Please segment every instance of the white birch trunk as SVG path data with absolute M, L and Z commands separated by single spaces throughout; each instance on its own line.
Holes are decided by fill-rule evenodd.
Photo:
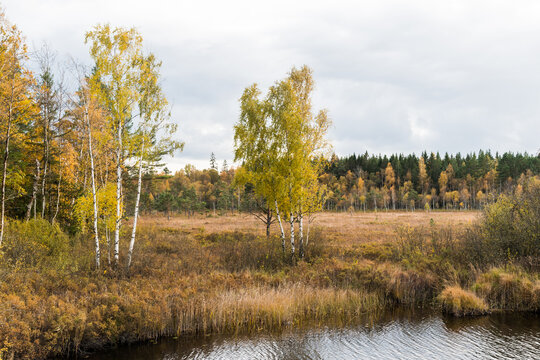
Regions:
M 91 127 L 89 119 L 87 110 L 85 110 L 85 115 L 88 128 L 89 152 L 91 169 L 91 182 L 92 186 L 93 206 L 93 214 L 94 216 L 93 221 L 95 237 L 95 254 L 96 268 L 100 270 L 100 247 L 99 243 L 98 220 L 98 209 L 96 189 L 95 180 L 95 176 L 94 161 L 92 144 Z
M 3 162 L 3 168 L 2 185 L 1 192 L 2 190 L 1 201 L 1 209 L 0 232 L 0 247 L 2 244 L 4 234 L 5 220 L 5 193 L 7 172 L 7 168 L 9 152 L 9 148 L 11 125 L 11 121 L 12 107 L 10 106 L 8 122 L 5 145 L 5 150 Z
M 292 211 L 290 214 L 290 234 L 291 250 L 291 254 L 294 255 L 295 251 L 294 231 L 294 217 Z
M 144 150 L 144 143 L 141 149 L 141 155 L 139 161 L 138 183 L 136 200 L 135 207 L 133 225 L 130 243 L 129 246 L 128 257 L 127 268 L 129 272 L 129 270 L 132 260 L 132 256 L 136 235 L 137 223 L 139 212 L 140 199 L 142 184 L 142 166 Z
M 48 167 L 48 162 L 49 161 L 45 160 L 43 176 L 42 181 L 41 193 L 42 201 L 42 206 L 41 217 L 44 218 L 45 218 L 46 201 L 45 186 L 46 188 L 46 178 Z
M 46 201 L 45 186 L 46 188 L 46 177 L 48 172 L 49 152 L 50 152 L 49 147 L 48 134 L 49 132 L 48 125 L 45 132 L 45 138 L 44 140 L 45 144 L 44 163 L 41 191 L 42 202 L 42 206 L 41 217 L 43 218 L 45 217 Z
M 117 268 L 119 264 L 119 239 L 121 222 L 122 210 L 121 206 L 122 178 L 121 158 L 122 156 L 122 125 L 121 121 L 118 125 L 117 152 L 116 156 L 117 158 L 117 162 L 116 166 L 117 174 L 116 199 L 117 202 L 116 207 L 115 229 L 114 238 L 114 263 Z
M 279 212 L 277 200 L 275 200 L 275 204 L 276 212 L 277 217 L 281 233 L 282 245 L 283 252 L 285 252 L 285 235 L 283 225 L 281 219 L 280 213 Z
M 56 206 L 55 213 L 52 219 L 52 224 L 56 223 L 55 222 L 55 220 L 59 212 L 60 193 L 62 177 L 62 171 L 60 171 L 59 180 L 58 184 L 57 193 Z
M 40 163 L 38 159 L 36 159 L 36 173 L 34 177 L 34 182 L 31 200 L 30 201 L 27 207 L 26 220 L 27 221 L 29 221 L 31 214 L 32 209 L 36 200 L 39 179 L 40 169 Z
M 108 252 L 107 254 L 108 258 L 108 263 L 110 267 L 111 264 L 111 249 L 110 234 L 110 230 L 108 227 L 108 222 L 109 218 L 106 218 L 105 221 L 106 225 L 105 228 L 106 240 Z

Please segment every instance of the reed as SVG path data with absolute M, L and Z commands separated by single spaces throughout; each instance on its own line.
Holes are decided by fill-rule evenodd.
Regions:
M 485 301 L 474 293 L 463 289 L 458 285 L 454 285 L 445 287 L 438 297 L 443 313 L 459 316 L 482 315 L 488 313 L 489 308 Z
M 484 297 L 492 308 L 507 310 L 536 311 L 540 311 L 540 279 L 538 274 L 527 273 L 521 269 L 514 266 L 509 266 L 505 268 L 495 267 L 480 275 L 473 287 L 477 293 Z

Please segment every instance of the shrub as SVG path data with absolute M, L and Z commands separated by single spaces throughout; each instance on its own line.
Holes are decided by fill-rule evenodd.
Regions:
M 60 264 L 66 260 L 66 256 L 70 248 L 70 244 L 68 236 L 62 231 L 58 225 L 52 225 L 48 221 L 41 219 L 34 219 L 27 221 L 10 221 L 7 227 L 5 241 L 2 248 L 7 261 L 15 265 L 24 266 L 34 266 L 43 264 L 44 262 Z
M 485 246 L 483 250 L 492 253 L 498 260 L 511 260 L 514 258 L 524 259 L 522 258 L 530 257 L 538 259 L 540 255 L 540 180 L 536 177 L 528 180 L 521 193 L 517 192 L 514 196 L 501 195 L 496 202 L 486 207 L 483 215 L 482 222 L 483 235 L 485 236 Z

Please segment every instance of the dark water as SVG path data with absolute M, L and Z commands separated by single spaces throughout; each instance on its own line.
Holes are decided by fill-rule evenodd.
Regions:
M 150 359 L 170 360 L 177 359 L 374 359 L 540 359 L 540 314 L 500 314 L 475 318 L 459 319 L 443 317 L 437 314 L 421 312 L 383 314 L 375 319 L 366 319 L 353 326 L 294 329 L 278 334 L 258 334 L 246 336 L 222 336 L 188 337 L 176 340 L 165 340 L 153 345 L 149 344 L 125 347 L 89 357 L 94 360 L 131 359 L 135 360 Z

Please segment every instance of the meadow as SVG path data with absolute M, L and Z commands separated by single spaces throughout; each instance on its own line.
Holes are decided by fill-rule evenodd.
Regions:
M 91 240 L 85 235 L 68 236 L 44 220 L 9 222 L 0 275 L 0 358 L 35 359 L 79 354 L 120 344 L 139 341 L 152 341 L 164 336 L 177 337 L 189 334 L 230 333 L 272 331 L 308 324 L 347 323 L 363 316 L 396 307 L 427 307 L 455 315 L 479 315 L 494 311 L 512 310 L 535 311 L 540 310 L 540 283 L 537 257 L 497 257 L 496 247 L 490 248 L 481 239 L 489 214 L 476 211 L 444 211 L 325 213 L 317 214 L 310 227 L 310 239 L 304 259 L 291 258 L 289 251 L 283 253 L 277 227 L 273 227 L 270 239 L 266 238 L 264 225 L 246 213 L 166 217 L 157 215 L 140 218 L 140 235 L 134 263 L 129 273 L 112 269 L 103 254 L 105 265 L 100 271 L 94 270 Z

